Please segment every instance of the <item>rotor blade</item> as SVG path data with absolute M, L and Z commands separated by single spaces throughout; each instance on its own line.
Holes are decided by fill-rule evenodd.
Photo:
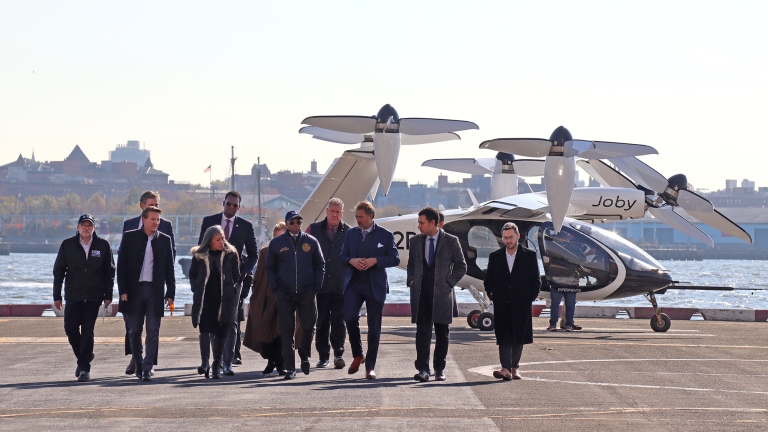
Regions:
M 335 131 L 344 132 L 352 134 L 369 134 L 374 132 L 376 121 L 375 117 L 355 116 L 314 116 L 303 119 L 302 124 L 305 124 Z
M 454 172 L 458 172 L 468 174 L 488 174 L 493 173 L 493 164 L 490 168 L 479 163 L 476 159 L 467 158 L 465 159 L 433 159 L 425 161 L 422 166 L 430 167 Z
M 726 217 L 716 209 L 712 213 L 706 212 L 702 213 L 696 212 L 687 212 L 692 216 L 698 220 L 712 227 L 717 229 L 726 234 L 740 239 L 751 244 L 752 240 L 751 236 L 741 227 Z
M 559 233 L 569 208 L 569 205 L 574 188 L 576 163 L 574 159 L 562 156 L 550 156 L 546 158 L 545 167 L 545 183 L 546 195 L 555 232 Z
M 657 192 L 663 192 L 669 184 L 667 178 L 645 163 L 638 159 L 633 157 L 629 157 L 622 160 L 638 174 L 640 178 L 634 180 L 639 183 L 644 183 L 649 188 Z
M 544 176 L 545 172 L 545 160 L 521 159 L 513 161 L 513 166 L 516 174 L 520 176 L 529 177 L 540 177 Z
M 587 159 L 610 159 L 621 158 L 652 154 L 658 154 L 657 150 L 650 146 L 633 144 L 597 141 L 593 141 L 595 149 L 587 152 L 581 153 L 580 156 Z
M 411 135 L 427 135 L 445 133 L 479 128 L 475 123 L 467 121 L 455 120 L 424 118 L 402 118 L 400 121 L 400 133 Z
M 374 155 L 381 188 L 384 196 L 387 196 L 393 179 L 393 175 L 396 168 L 397 163 L 401 146 L 400 141 L 401 134 L 397 133 L 379 133 L 374 135 L 373 139 Z
M 605 187 L 615 187 L 634 188 L 637 186 L 633 182 L 619 172 L 614 169 L 601 160 L 577 160 L 577 165 L 583 169 L 592 177 Z
M 401 145 L 413 145 L 431 143 L 454 140 L 459 140 L 461 139 L 459 135 L 454 133 L 438 133 L 440 134 L 422 135 L 413 135 L 401 134 Z
M 335 131 L 312 126 L 300 128 L 299 133 L 314 135 L 313 138 L 336 143 L 347 144 L 359 144 L 364 140 L 365 136 L 362 134 L 355 134 Z
M 710 201 L 694 192 L 687 190 L 680 190 L 677 201 L 679 205 L 689 213 L 693 212 L 704 213 L 711 213 L 714 211 L 714 207 Z
M 479 208 L 479 203 L 471 189 L 472 188 L 467 188 L 467 191 L 473 204 L 473 208 Z
M 695 239 L 712 247 L 714 247 L 714 241 L 705 233 L 686 219 L 674 211 L 672 207 L 662 207 L 660 208 L 649 208 L 649 211 L 656 219 L 670 227 L 675 229 Z
M 549 155 L 552 143 L 546 139 L 526 138 L 502 138 L 482 142 L 478 148 L 487 149 L 528 157 L 544 157 Z
M 576 140 L 572 140 L 564 143 L 564 157 L 573 157 L 591 150 L 595 150 L 595 145 L 592 141 Z

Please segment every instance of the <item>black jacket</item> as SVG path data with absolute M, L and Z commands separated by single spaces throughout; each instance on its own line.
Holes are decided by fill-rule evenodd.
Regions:
M 206 289 L 212 286 L 218 286 L 221 290 L 221 305 L 218 312 L 219 324 L 236 324 L 240 294 L 240 284 L 236 283 L 240 279 L 238 254 L 234 248 L 229 248 L 225 243 L 225 248 L 220 257 L 221 281 L 217 284 L 212 284 L 209 278 L 211 265 L 209 253 L 194 252 L 189 273 L 190 283 L 193 293 L 192 321 L 193 327 L 197 327 L 203 311 Z
M 484 283 L 485 291 L 493 301 L 497 344 L 508 344 L 517 345 L 533 343 L 531 303 L 538 297 L 541 282 L 536 253 L 519 245 L 511 272 L 509 271 L 506 255 L 506 251 L 504 247 L 490 254 Z
M 117 266 L 117 282 L 120 295 L 128 294 L 128 302 L 120 301 L 119 310 L 123 314 L 136 312 L 141 307 L 142 297 L 139 285 L 139 279 L 147 245 L 148 237 L 142 229 L 124 232 L 120 245 Z M 170 236 L 158 231 L 152 241 L 153 261 L 153 300 L 156 317 L 162 317 L 164 313 L 164 298 L 175 299 L 175 280 L 173 255 Z
M 325 270 L 325 263 L 319 242 L 312 236 L 301 231 L 295 247 L 288 230 L 285 233 L 272 239 L 268 247 L 268 254 L 266 260 L 266 272 L 269 285 L 275 291 L 281 291 L 289 293 L 299 293 L 313 290 L 318 291 L 322 286 Z
M 233 219 L 233 224 L 228 241 L 237 251 L 240 261 L 240 274 L 241 280 L 247 275 L 252 276 L 254 269 L 258 259 L 258 249 L 256 243 L 254 229 L 252 223 L 242 217 L 235 215 Z M 205 231 L 212 226 L 221 225 L 222 217 L 222 213 L 218 213 L 204 218 L 201 225 L 201 229 L 198 241 L 198 246 L 202 241 Z M 247 297 L 247 291 L 241 295 Z
M 66 301 L 77 301 L 90 300 L 95 301 L 112 300 L 115 272 L 115 265 L 110 245 L 108 241 L 99 237 L 94 232 L 87 260 L 84 248 L 80 245 L 79 234 L 64 240 L 60 246 L 53 270 L 54 279 L 53 296 L 55 301 L 62 300 L 61 289 L 64 284 Z
M 170 237 L 172 246 L 174 259 L 176 255 L 176 247 L 172 224 L 171 221 L 164 218 L 160 218 L 160 223 L 158 227 L 158 231 L 166 234 Z M 128 231 L 139 229 L 139 222 L 142 216 L 138 216 L 124 221 L 122 232 L 124 233 Z
M 348 264 L 341 261 L 339 257 L 343 248 L 346 234 L 351 227 L 341 220 L 333 239 L 329 239 L 327 225 L 327 218 L 322 221 L 317 222 L 309 225 L 306 232 L 316 238 L 320 245 L 325 262 L 325 274 L 322 286 L 319 293 L 343 294 L 343 286 Z

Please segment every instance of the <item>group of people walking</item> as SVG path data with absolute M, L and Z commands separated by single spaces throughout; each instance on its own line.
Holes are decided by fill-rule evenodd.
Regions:
M 363 200 L 354 207 L 356 228 L 343 222 L 344 203 L 336 197 L 327 202 L 325 218 L 302 229 L 303 216 L 292 210 L 274 228 L 272 241 L 258 252 L 252 223 L 237 215 L 242 196 L 233 190 L 225 195 L 222 213 L 204 217 L 197 246 L 191 250 L 190 284 L 193 294 L 192 325 L 199 329 L 201 363 L 196 372 L 214 379 L 235 374 L 231 366 L 242 363 L 240 352 L 240 323 L 245 320 L 243 304 L 253 286 L 243 344 L 268 360 L 263 374 L 277 373 L 288 380 L 296 378 L 296 351 L 301 372 L 309 375 L 313 339 L 318 356 L 315 368 L 346 368 L 345 343 L 348 334 L 352 353 L 347 372 L 354 375 L 364 366 L 366 379 L 375 379 L 384 305 L 389 289 L 386 269 L 401 264 L 393 233 L 375 223 L 374 205 Z M 65 330 L 77 360 L 77 380 L 88 381 L 93 353 L 93 330 L 100 306 L 111 303 L 115 274 L 126 328 L 126 354 L 132 358 L 125 372 L 151 382 L 157 360 L 160 324 L 165 305 L 172 305 L 176 291 L 173 264 L 176 252 L 171 223 L 161 217 L 158 193 L 147 191 L 141 198 L 142 216 L 125 222 L 116 268 L 109 243 L 94 234 L 94 218 L 86 214 L 78 222 L 78 233 L 62 243 L 54 268 L 54 302 L 61 309 L 61 288 L 65 286 Z M 415 381 L 444 380 L 450 337 L 450 325 L 456 309 L 454 287 L 468 271 L 459 239 L 442 229 L 442 214 L 429 206 L 418 213 L 419 235 L 410 239 L 407 272 L 412 321 L 416 326 Z M 535 253 L 519 245 L 520 234 L 516 225 L 508 222 L 502 229 L 503 247 L 490 255 L 484 289 L 494 302 L 501 369 L 493 375 L 504 380 L 519 379 L 519 362 L 524 344 L 532 343 L 531 304 L 538 295 L 541 281 Z M 364 350 L 359 321 L 364 304 L 367 323 L 367 345 Z M 436 340 L 430 363 L 433 331 Z M 141 344 L 146 321 L 146 342 Z

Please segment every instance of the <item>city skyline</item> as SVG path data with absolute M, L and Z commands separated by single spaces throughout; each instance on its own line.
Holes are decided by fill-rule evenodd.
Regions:
M 13 161 L 21 149 L 34 149 L 38 158 L 61 161 L 75 144 L 100 160 L 114 144 L 136 139 L 152 151 L 152 163 L 167 170 L 175 180 L 206 184 L 209 163 L 216 178 L 224 178 L 231 145 L 240 149 L 237 172 L 244 174 L 259 156 L 275 171 L 306 165 L 292 161 L 298 155 L 317 160 L 321 173 L 346 146 L 318 141 L 297 133 L 306 116 L 339 114 L 372 115 L 385 103 L 391 103 L 403 117 L 437 117 L 475 121 L 481 130 L 461 132 L 462 142 L 403 147 L 395 177 L 413 182 L 430 183 L 438 173 L 419 164 L 433 157 L 492 157 L 477 147 L 483 140 L 504 137 L 547 137 L 559 124 L 568 127 L 576 138 L 637 143 L 655 146 L 661 155 L 640 157 L 667 177 L 682 171 L 698 189 L 722 189 L 722 179 L 749 179 L 768 186 L 768 173 L 749 159 L 762 144 L 753 136 L 766 115 L 768 51 L 761 41 L 768 39 L 768 31 L 761 21 L 768 3 L 732 2 L 726 7 L 717 2 L 571 3 L 489 2 L 468 5 L 462 2 L 390 2 L 391 14 L 376 6 L 342 1 L 327 6 L 309 2 L 281 3 L 135 2 L 130 4 L 30 2 L 0 4 L 0 34 L 7 43 L 0 46 L 0 117 L 0 161 Z

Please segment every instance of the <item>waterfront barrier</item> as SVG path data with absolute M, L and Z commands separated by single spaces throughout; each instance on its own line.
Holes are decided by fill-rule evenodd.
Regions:
M 768 322 L 768 310 L 758 309 L 691 308 L 682 308 L 668 307 L 662 308 L 662 312 L 668 315 L 671 320 L 690 320 L 695 315 L 699 314 L 704 320 L 717 321 Z M 653 307 L 626 306 L 598 306 L 576 305 L 575 318 L 615 318 L 625 314 L 630 319 L 649 319 L 654 316 Z M 52 304 L 10 304 L 0 305 L 0 317 L 7 317 L 11 316 L 24 317 L 42 316 L 48 310 L 52 311 L 56 317 L 64 317 L 64 306 L 60 311 Z M 390 303 L 384 305 L 383 316 L 409 317 L 411 313 L 410 303 Z M 460 316 L 466 316 L 475 310 L 479 310 L 479 306 L 474 303 L 459 303 L 458 308 Z M 537 318 L 548 309 L 546 305 L 534 303 L 532 307 L 532 315 Z M 118 313 L 119 303 L 115 302 L 108 306 L 106 316 L 115 317 Z M 183 315 L 191 316 L 192 304 L 188 303 L 183 306 Z M 103 305 L 99 308 L 99 316 L 105 315 Z M 246 303 L 244 309 L 247 317 L 250 305 Z M 565 307 L 561 304 L 561 315 Z

